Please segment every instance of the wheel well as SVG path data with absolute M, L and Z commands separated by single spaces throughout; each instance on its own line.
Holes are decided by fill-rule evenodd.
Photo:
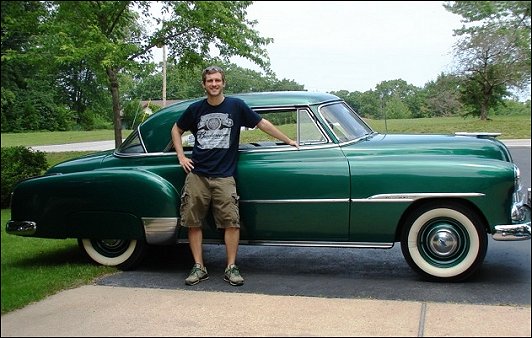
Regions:
M 419 208 L 423 207 L 428 204 L 435 203 L 446 203 L 450 202 L 462 205 L 462 206 L 466 207 L 477 214 L 482 221 L 484 225 L 485 230 L 489 233 L 489 228 L 485 216 L 475 204 L 468 200 L 456 198 L 424 198 L 413 202 L 404 212 L 398 222 L 394 238 L 394 241 L 397 242 L 401 241 L 401 234 L 404 227 L 406 226 L 405 221 L 408 216 L 415 210 Z

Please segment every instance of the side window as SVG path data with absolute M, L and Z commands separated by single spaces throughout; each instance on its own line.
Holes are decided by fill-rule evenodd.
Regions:
M 194 135 L 189 131 L 187 131 L 183 133 L 182 138 L 182 143 L 184 148 L 191 148 L 194 146 L 195 140 Z
M 257 111 L 261 116 L 269 121 L 290 138 L 299 141 L 301 145 L 308 145 L 312 144 L 325 143 L 326 139 L 317 126 L 307 109 L 283 109 L 285 110 L 265 111 Z M 257 149 L 260 147 L 269 147 L 288 146 L 283 142 L 269 135 L 257 128 L 251 129 L 244 128 L 241 132 L 240 139 L 240 149 Z
M 140 139 L 138 135 L 138 131 L 134 131 L 133 133 L 129 135 L 126 139 L 120 146 L 117 150 L 118 153 L 131 154 L 136 154 L 145 153 L 144 147 L 143 147 Z
M 270 122 L 289 137 L 296 140 L 297 134 L 297 112 L 293 109 L 288 110 L 264 111 L 257 111 L 261 116 Z M 246 128 L 242 128 L 240 136 L 240 149 L 251 149 L 259 147 L 273 147 L 286 145 L 285 143 L 271 136 L 257 128 L 250 129 Z
M 307 109 L 298 109 L 298 122 L 299 120 L 298 129 L 298 140 L 300 145 L 312 145 L 317 144 L 326 143 L 327 141 L 323 134 L 317 126 L 314 120 L 310 114 Z
M 194 135 L 189 131 L 185 131 L 187 132 L 184 132 L 181 138 L 183 147 L 184 152 L 191 151 L 194 145 L 195 141 Z M 171 138 L 168 145 L 165 149 L 164 152 L 175 152 L 175 150 L 172 139 Z

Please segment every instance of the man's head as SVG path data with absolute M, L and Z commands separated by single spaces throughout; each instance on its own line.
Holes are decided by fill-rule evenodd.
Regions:
M 202 74 L 202 84 L 209 98 L 210 97 L 214 97 L 223 98 L 223 92 L 225 85 L 225 77 L 223 69 L 219 67 L 215 66 L 210 66 L 205 68 Z
M 217 66 L 210 66 L 206 68 L 205 68 L 202 73 L 202 81 L 204 85 L 205 83 L 208 75 L 216 73 L 220 73 L 221 74 L 223 83 L 225 83 L 225 74 L 222 68 Z

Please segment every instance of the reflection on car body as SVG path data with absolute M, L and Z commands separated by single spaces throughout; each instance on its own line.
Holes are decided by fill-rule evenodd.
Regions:
M 473 275 L 483 263 L 488 244 L 488 234 L 497 240 L 515 240 L 530 239 L 530 192 L 521 187 L 518 168 L 513 162 L 508 148 L 491 134 L 435 135 L 382 134 L 373 131 L 343 100 L 331 94 L 304 92 L 268 92 L 236 95 L 300 144 L 298 149 L 269 138 L 268 134 L 252 129 L 241 131 L 237 179 L 239 188 L 242 244 L 364 248 L 389 248 L 399 242 L 407 263 L 424 278 L 437 281 L 462 281 Z M 49 169 L 45 175 L 20 182 L 12 193 L 11 219 L 5 227 L 9 234 L 47 238 L 77 238 L 81 248 L 97 263 L 131 269 L 139 265 L 147 245 L 173 245 L 187 242 L 186 230 L 178 226 L 180 195 L 185 175 L 178 162 L 171 141 L 170 130 L 180 114 L 195 100 L 188 100 L 167 107 L 152 115 L 133 132 L 118 149 L 96 153 L 61 163 Z M 223 238 L 210 219 L 205 219 L 204 242 L 221 243 Z M 185 133 L 183 140 L 186 152 L 191 152 L 194 137 Z

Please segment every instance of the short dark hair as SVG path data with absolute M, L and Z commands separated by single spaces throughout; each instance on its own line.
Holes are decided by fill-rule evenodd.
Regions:
M 215 66 L 210 66 L 206 68 L 205 68 L 202 73 L 202 82 L 205 83 L 206 79 L 206 77 L 208 74 L 219 73 L 222 75 L 222 81 L 225 82 L 225 75 L 224 71 L 221 67 Z

